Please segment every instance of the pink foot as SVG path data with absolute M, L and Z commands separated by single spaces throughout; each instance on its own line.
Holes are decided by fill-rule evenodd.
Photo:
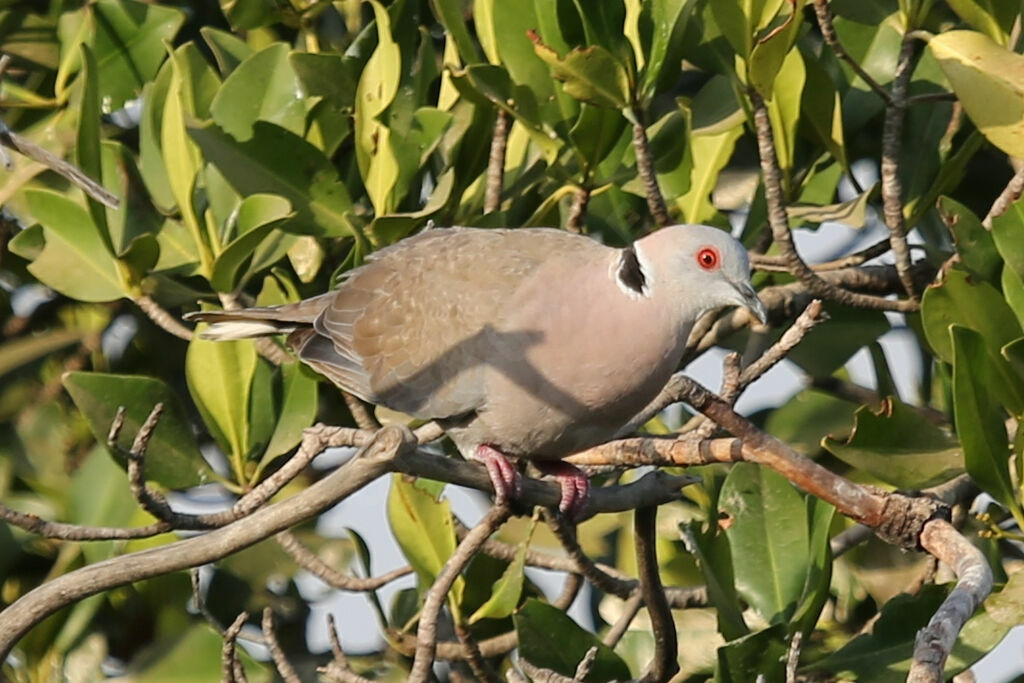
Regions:
M 578 520 L 589 498 L 590 485 L 587 475 L 573 465 L 560 461 L 533 462 L 542 473 L 555 476 L 561 487 L 561 498 L 558 509 L 570 520 Z
M 483 463 L 488 473 L 495 491 L 495 504 L 500 505 L 521 497 L 523 485 L 521 474 L 502 452 L 489 445 L 480 445 L 476 452 L 476 459 Z

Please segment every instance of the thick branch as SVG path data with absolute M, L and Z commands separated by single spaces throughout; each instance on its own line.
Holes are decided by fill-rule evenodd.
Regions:
M 926 524 L 920 536 L 921 547 L 952 568 L 958 579 L 956 586 L 930 620 L 928 625 L 918 633 L 915 644 L 914 660 L 907 679 L 908 683 L 938 683 L 944 680 L 943 673 L 944 665 L 962 627 L 991 592 L 993 580 L 992 573 L 982 552 L 959 533 L 949 522 L 942 520 L 932 520 Z
M 202 535 L 98 562 L 64 574 L 32 590 L 0 612 L 0 659 L 4 659 L 13 646 L 29 629 L 60 608 L 94 594 L 129 583 L 212 562 L 267 538 L 328 509 L 367 484 L 392 469 L 394 456 L 415 446 L 411 433 L 403 428 L 393 426 L 382 429 L 360 455 L 293 497 L 261 509 L 230 525 Z

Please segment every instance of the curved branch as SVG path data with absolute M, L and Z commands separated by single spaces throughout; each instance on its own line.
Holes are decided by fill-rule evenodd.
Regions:
M 29 629 L 60 608 L 94 594 L 136 581 L 208 563 L 249 546 L 326 510 L 380 476 L 391 470 L 396 456 L 415 445 L 410 431 L 392 425 L 380 431 L 359 455 L 295 496 L 261 509 L 234 523 L 202 535 L 98 562 L 67 573 L 37 587 L 0 612 L 0 660 L 4 659 L 14 645 Z
M 991 592 L 993 581 L 991 570 L 982 552 L 959 533 L 949 522 L 942 520 L 932 520 L 926 524 L 920 535 L 920 544 L 923 549 L 952 568 L 958 579 L 956 586 L 929 621 L 928 625 L 918 633 L 915 643 L 913 663 L 907 679 L 908 683 L 937 683 L 943 680 L 943 668 L 961 628 Z
M 641 683 L 652 683 L 668 680 L 679 671 L 677 634 L 671 612 L 662 587 L 656 553 L 656 507 L 642 507 L 635 511 L 634 526 L 636 549 L 637 572 L 640 578 L 640 592 L 647 607 L 655 644 L 655 655 L 641 679 Z

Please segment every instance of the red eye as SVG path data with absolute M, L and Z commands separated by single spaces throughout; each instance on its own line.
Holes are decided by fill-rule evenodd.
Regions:
M 697 262 L 700 267 L 706 270 L 711 271 L 718 269 L 721 261 L 719 251 L 713 247 L 707 246 L 702 248 L 697 252 L 696 257 Z

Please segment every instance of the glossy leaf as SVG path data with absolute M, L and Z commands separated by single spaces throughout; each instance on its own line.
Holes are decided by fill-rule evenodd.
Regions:
M 749 60 L 759 37 L 759 33 L 773 20 L 784 4 L 784 0 L 722 0 L 710 4 L 719 28 L 737 54 L 744 59 Z
M 186 375 L 189 391 L 206 425 L 234 466 L 236 477 L 241 477 L 242 460 L 248 455 L 249 413 L 249 399 L 253 375 L 256 371 L 257 355 L 252 340 L 217 342 L 202 339 L 197 335 L 189 344 L 185 364 Z
M 565 92 L 576 99 L 596 106 L 623 109 L 632 103 L 633 97 L 629 74 L 624 66 L 606 49 L 598 45 L 592 45 L 582 48 L 575 48 L 563 57 L 542 42 L 539 36 L 532 34 L 536 53 L 551 69 L 552 76 L 563 83 Z
M 933 37 L 928 44 L 967 114 L 990 142 L 1001 150 L 1013 156 L 1024 156 L 1024 57 L 1001 46 L 981 32 L 956 30 L 944 32 Z
M 822 445 L 830 452 L 848 465 L 902 489 L 922 489 L 948 480 L 963 471 L 964 464 L 962 448 L 955 438 L 934 425 L 917 412 L 896 399 L 890 397 L 884 400 L 878 411 L 862 405 L 856 412 L 854 425 L 846 441 L 830 438 L 824 439 Z
M 1003 293 L 1007 303 L 1016 316 L 1018 322 L 1024 329 L 1024 280 L 1007 264 L 1003 265 L 1001 279 L 1001 285 Z
M 268 235 L 285 221 L 294 215 L 287 200 L 277 195 L 256 194 L 247 196 L 241 203 L 235 215 L 237 237 L 226 246 L 216 259 L 210 283 L 217 290 L 223 292 L 232 292 L 243 282 L 240 278 L 243 266 Z
M 982 281 L 972 281 L 966 272 L 952 268 L 942 284 L 927 289 L 922 300 L 922 322 L 927 340 L 939 358 L 947 362 L 953 362 L 953 350 L 948 328 L 954 324 L 969 328 L 980 333 L 991 346 L 996 349 L 1022 336 L 1021 327 L 1004 299 L 992 285 Z
M 638 31 L 640 35 L 641 45 L 645 58 L 641 79 L 641 89 L 644 97 L 649 98 L 662 88 L 663 82 L 675 77 L 675 65 L 681 61 L 683 34 L 685 25 L 693 11 L 695 4 L 684 0 L 654 0 L 641 3 Z
M 277 422 L 264 452 L 262 462 L 266 463 L 277 456 L 287 452 L 301 441 L 304 430 L 312 424 L 316 417 L 318 405 L 318 381 L 309 371 L 305 370 L 296 362 L 281 366 L 282 382 L 282 398 Z
M 1009 206 L 1006 211 L 992 220 L 991 234 L 999 253 L 1008 265 L 1019 277 L 1024 278 L 1024 252 L 1020 246 L 1024 241 L 1024 200 L 1019 199 Z
M 609 648 L 601 643 L 595 635 L 584 630 L 562 611 L 536 599 L 529 599 L 514 617 L 520 655 L 536 666 L 549 669 L 566 676 L 573 676 L 579 663 L 591 647 L 597 647 L 598 651 L 593 667 L 584 681 L 595 682 L 630 679 L 630 673 L 624 662 Z M 553 639 L 552 634 L 559 634 Z
M 1002 2 L 998 0 L 947 0 L 947 4 L 959 15 L 961 19 L 975 29 L 982 32 L 999 45 L 1006 46 L 1015 20 L 1020 10 L 1014 3 Z
M 253 49 L 243 40 L 228 32 L 209 26 L 203 26 L 199 31 L 213 54 L 222 77 L 226 77 L 241 63 L 254 53 Z
M 531 523 L 526 539 L 520 542 L 512 562 L 508 565 L 500 578 L 493 583 L 490 597 L 469 618 L 468 623 L 472 624 L 482 619 L 501 619 L 512 615 L 519 603 L 523 591 L 525 562 L 526 556 L 536 523 L 535 518 Z
M 252 127 L 257 120 L 271 122 L 297 135 L 303 135 L 307 110 L 300 81 L 291 64 L 288 45 L 281 43 L 275 43 L 251 55 L 227 76 L 209 107 L 214 121 L 226 132 L 241 142 L 252 137 Z
M 338 177 L 336 169 L 320 150 L 293 134 L 273 124 L 258 122 L 254 125 L 252 138 L 240 143 L 212 123 L 190 127 L 189 134 L 196 142 L 207 160 L 216 166 L 236 191 L 243 196 L 261 193 L 280 195 L 290 202 L 297 215 L 283 227 L 295 232 L 328 236 L 352 235 L 354 230 L 346 215 L 352 205 L 347 189 Z
M 954 415 L 958 436 L 963 447 L 966 470 L 980 487 L 1002 504 L 1014 510 L 1018 505 L 1009 470 L 1009 448 L 1002 414 L 991 393 L 991 389 L 995 376 L 982 335 L 970 329 L 954 325 L 949 329 L 954 354 L 953 376 Z
M 98 0 L 93 4 L 95 28 L 92 49 L 95 55 L 101 96 L 109 109 L 117 109 L 140 92 L 144 84 L 154 76 L 166 56 L 164 44 L 175 36 L 184 22 L 184 13 L 177 8 L 131 0 Z
M 162 402 L 164 410 L 148 444 L 145 456 L 145 472 L 147 480 L 157 482 L 168 489 L 179 489 L 203 483 L 207 479 L 209 471 L 194 439 L 191 427 L 176 395 L 167 384 L 158 379 L 135 375 L 122 375 L 93 372 L 68 372 L 61 378 L 64 386 L 87 421 L 97 442 L 105 447 L 110 427 L 119 407 L 125 407 L 124 425 L 117 441 L 118 449 L 109 453 L 124 469 L 127 464 L 125 454 L 131 447 L 133 439 L 155 405 Z
M 938 203 L 938 209 L 942 215 L 945 223 L 950 226 L 961 262 L 971 273 L 992 283 L 997 283 L 1002 266 L 1002 261 L 991 232 L 985 229 L 976 215 L 965 206 L 948 197 L 941 197 Z
M 32 213 L 44 228 L 45 246 L 28 267 L 29 272 L 53 289 L 81 301 L 105 302 L 115 300 L 128 294 L 116 260 L 111 254 L 86 210 L 63 195 L 47 190 L 31 190 L 26 193 Z
M 740 464 L 733 467 L 722 488 L 718 508 L 727 518 L 724 531 L 732 549 L 737 592 L 768 622 L 785 621 L 791 616 L 802 593 L 808 569 L 809 549 L 808 523 L 803 498 L 784 477 L 766 468 L 750 464 Z
M 387 502 L 388 518 L 392 532 L 404 555 L 417 574 L 421 592 L 431 585 L 457 546 L 449 500 L 438 500 L 434 494 L 409 481 L 403 475 L 397 474 L 392 477 L 392 483 Z M 453 585 L 451 593 L 457 605 L 461 601 L 460 597 L 463 589 L 463 581 L 461 577 Z

